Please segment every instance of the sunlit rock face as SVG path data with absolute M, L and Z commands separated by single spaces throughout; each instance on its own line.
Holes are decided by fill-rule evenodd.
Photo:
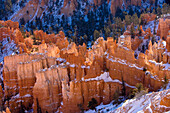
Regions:
M 95 98 L 99 103 L 103 102 L 104 104 L 108 104 L 112 99 L 114 93 L 118 87 L 121 89 L 121 84 L 122 78 L 127 84 L 127 95 L 131 89 L 139 82 L 143 83 L 145 87 L 148 87 L 151 91 L 159 89 L 162 84 L 161 80 L 165 75 L 169 75 L 169 71 L 159 64 L 159 66 L 152 61 L 152 59 L 148 60 L 149 56 L 141 53 L 137 59 L 135 59 L 133 50 L 131 50 L 131 41 L 129 36 L 122 36 L 117 45 L 114 40 L 110 38 L 106 41 L 103 40 L 103 38 L 99 38 L 95 43 L 91 50 L 84 50 L 85 45 L 77 47 L 73 42 L 66 48 L 62 50 L 56 51 L 55 46 L 53 45 L 46 46 L 45 42 L 38 46 L 43 47 L 47 51 L 43 54 L 24 54 L 5 57 L 4 64 L 4 75 L 5 93 L 5 97 L 11 97 L 11 102 L 6 101 L 6 108 L 8 104 L 13 112 L 21 111 L 20 105 L 24 106 L 28 109 L 33 108 L 36 113 L 39 108 L 44 112 L 52 112 L 56 111 L 69 112 L 79 112 L 80 110 L 78 104 L 83 106 L 84 109 L 88 109 L 87 106 L 91 98 Z M 85 60 L 78 60 L 79 57 L 83 59 L 88 58 L 91 64 L 87 64 Z M 152 44 L 149 44 L 149 50 L 150 52 L 153 48 Z M 143 67 L 146 67 L 149 74 L 143 71 Z M 90 51 L 93 58 L 88 55 Z M 108 81 L 106 81 L 106 77 L 110 77 Z M 160 47 L 164 48 L 164 46 L 160 44 Z M 18 106 L 16 110 L 13 106 Z M 40 49 L 39 52 L 44 52 L 44 51 Z M 108 72 L 102 73 L 107 69 Z M 15 83 L 13 81 L 15 76 Z M 61 54 L 62 58 L 59 58 Z
M 10 39 L 15 41 L 16 44 L 21 43 L 25 42 L 24 41 L 24 39 L 20 30 L 19 29 L 19 23 L 18 22 L 14 22 L 10 20 L 6 21 L 0 21 L 0 23 L 2 27 L 0 29 L 0 41 L 1 41 L 5 38 L 10 38 Z
M 166 44 L 167 42 L 166 47 L 168 52 L 170 52 L 170 30 L 169 32 L 169 36 L 168 34 L 167 39 Z
M 3 111 L 1 112 L 0 110 L 0 113 L 11 113 L 8 107 Z
M 112 37 L 108 37 L 105 41 L 103 37 L 99 37 L 89 50 L 85 44 L 77 46 L 74 42 L 69 43 L 65 36 L 64 32 L 60 31 L 59 34 L 47 34 L 40 30 L 34 31 L 35 38 L 39 40 L 39 45 L 34 45 L 30 37 L 23 39 L 19 29 L 16 28 L 14 37 L 20 37 L 17 44 L 18 48 L 24 49 L 23 53 L 4 57 L 3 75 L 4 91 L 0 86 L 0 103 L 4 108 L 9 107 L 10 111 L 16 113 L 21 112 L 23 107 L 26 111 L 33 109 L 35 113 L 40 111 L 44 113 L 49 112 L 62 112 L 66 113 L 71 112 L 79 112 L 83 109 L 87 110 L 88 102 L 93 98 L 97 99 L 98 105 L 102 102 L 106 105 L 113 100 L 113 96 L 116 90 L 122 88 L 122 81 L 125 81 L 126 93 L 127 96 L 137 83 L 143 83 L 143 85 L 151 91 L 157 91 L 163 84 L 162 80 L 166 77 L 170 79 L 170 71 L 169 65 L 170 61 L 169 50 L 169 37 L 168 35 L 166 41 L 161 39 L 156 43 L 149 42 L 148 49 L 145 53 L 139 53 L 137 60 L 134 55 L 135 51 L 142 42 L 149 38 L 140 39 L 136 37 L 132 40 L 130 35 L 126 33 L 119 38 L 118 43 Z M 168 97 L 162 99 L 161 104 L 168 106 Z M 144 37 L 150 32 L 148 36 L 152 35 L 149 29 L 142 32 Z M 13 31 L 9 26 L 8 28 L 4 27 L 9 30 L 3 32 Z M 37 48 L 37 50 L 29 51 L 33 48 Z
M 164 40 L 166 40 L 168 35 L 169 35 L 169 30 L 170 30 L 169 26 L 170 22 L 170 19 L 164 19 L 166 20 L 162 19 L 159 19 L 159 24 L 157 34 L 158 35 Z

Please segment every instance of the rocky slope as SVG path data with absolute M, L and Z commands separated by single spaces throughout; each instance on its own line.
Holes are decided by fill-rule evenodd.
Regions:
M 135 98 L 135 99 L 128 100 L 124 103 L 123 104 L 122 106 L 114 111 L 111 111 L 111 113 L 122 113 L 126 112 L 129 113 L 127 112 L 133 113 L 142 112 L 146 113 L 157 112 L 166 112 L 170 111 L 170 89 L 162 91 L 158 92 L 154 92 L 149 94 L 147 94 L 139 98 Z
M 137 113 L 142 112 L 146 113 L 159 112 L 164 112 L 169 113 L 170 109 L 169 100 L 169 87 L 167 87 L 167 88 L 161 91 L 157 92 L 151 92 L 147 94 L 142 95 L 137 97 L 135 97 L 132 99 L 126 100 L 126 101 L 121 103 L 121 104 L 117 106 L 114 104 L 112 103 L 115 101 L 113 101 L 109 104 L 103 105 L 103 103 L 96 107 L 96 110 L 89 110 L 84 112 L 87 113 L 94 113 L 98 112 L 111 113 L 126 113 L 124 112 L 131 113 Z M 169 85 L 170 87 L 170 82 Z
M 21 9 L 11 16 L 11 20 L 15 21 L 19 21 L 22 18 L 24 18 L 26 22 L 34 20 L 37 16 L 38 19 L 38 17 L 42 18 L 44 12 L 48 13 L 49 8 L 53 7 L 53 13 L 55 13 L 55 16 L 60 17 L 61 14 L 64 13 L 64 15 L 68 15 L 69 16 L 73 14 L 73 11 L 79 7 L 79 8 L 83 14 L 87 14 L 88 11 L 92 8 L 93 8 L 93 5 L 97 7 L 96 8 L 100 6 L 100 5 L 105 2 L 101 0 L 88 0 L 84 1 L 76 0 L 60 0 L 56 1 L 44 0 L 36 1 L 38 0 L 30 0 L 25 6 L 25 7 Z M 111 14 L 115 15 L 116 11 L 118 7 L 122 9 L 127 9 L 129 5 L 137 6 L 145 8 L 150 7 L 150 5 L 155 6 L 155 2 L 157 2 L 157 4 L 161 4 L 165 1 L 163 0 L 156 1 L 154 0 L 146 0 L 148 1 L 140 0 L 107 0 L 107 3 L 110 4 L 110 8 Z M 57 8 L 57 9 L 55 8 L 56 6 Z
M 169 28 L 165 29 L 161 27 L 164 22 L 170 23 L 168 18 L 164 21 L 160 19 L 158 30 L 160 33 L 160 40 L 152 45 L 152 41 L 149 41 L 147 49 L 145 53 L 139 53 L 136 59 L 134 55 L 136 47 L 138 49 L 140 44 L 149 39 L 150 35 L 153 35 L 150 30 L 143 30 L 142 26 L 142 38 L 136 37 L 137 42 L 128 35 L 129 29 L 123 35 L 119 37 L 118 44 L 112 37 L 108 37 L 106 41 L 100 36 L 94 43 L 91 49 L 87 49 L 85 44 L 77 46 L 74 42 L 69 43 L 63 32 L 61 31 L 57 34 L 47 34 L 40 30 L 34 31 L 34 35 L 38 44 L 34 46 L 28 32 L 28 37 L 24 39 L 18 27 L 14 28 L 15 23 L 7 24 L 9 21 L 6 22 L 2 21 L 3 26 L 0 31 L 0 36 L 3 37 L 3 40 L 9 37 L 13 40 L 19 50 L 19 54 L 15 54 L 4 57 L 3 70 L 3 81 L 4 87 L 0 87 L 0 104 L 3 105 L 1 109 L 8 107 L 11 111 L 15 113 L 27 111 L 41 112 L 43 113 L 50 112 L 62 112 L 66 113 L 71 112 L 80 112 L 84 110 L 88 110 L 88 103 L 92 98 L 96 99 L 98 105 L 102 103 L 107 104 L 111 102 L 114 98 L 114 95 L 119 88 L 119 93 L 123 93 L 121 89 L 125 88 L 125 95 L 130 94 L 131 90 L 134 89 L 137 83 L 141 83 L 151 91 L 156 91 L 164 85 L 165 76 L 169 82 L 170 76 L 170 57 L 169 34 L 164 31 L 170 30 Z M 162 104 L 166 104 L 170 100 L 166 99 L 164 100 Z M 157 93 L 161 95 L 162 93 Z

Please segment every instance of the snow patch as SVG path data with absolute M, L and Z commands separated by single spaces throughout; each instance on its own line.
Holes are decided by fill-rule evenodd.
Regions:
M 82 77 L 82 81 L 87 81 L 85 82 L 90 81 L 97 80 L 95 81 L 104 80 L 104 82 L 113 82 L 121 84 L 123 83 L 117 79 L 114 79 L 114 80 L 110 77 L 109 72 L 105 72 L 99 76 L 95 77 L 97 78 L 91 78 L 83 80 L 85 79 L 83 78 Z M 125 84 L 126 86 L 132 88 L 137 88 L 134 86 L 132 86 L 126 83 Z

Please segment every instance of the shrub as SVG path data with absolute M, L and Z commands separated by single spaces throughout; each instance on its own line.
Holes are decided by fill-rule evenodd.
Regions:
M 166 74 L 164 77 L 163 85 L 163 89 L 166 89 L 166 87 L 169 81 L 168 80 Z
M 143 71 L 146 72 L 148 70 L 145 68 L 143 68 Z
M 83 104 L 77 104 L 77 105 L 82 112 L 84 112 Z
M 97 105 L 97 100 L 94 98 L 92 98 L 91 101 L 88 102 L 88 108 L 92 109 L 93 111 Z
M 148 93 L 148 89 L 143 87 L 143 84 L 142 83 L 138 83 L 137 82 L 136 87 L 137 88 L 133 89 L 131 96 L 137 98 L 138 99 L 143 95 L 147 94 Z

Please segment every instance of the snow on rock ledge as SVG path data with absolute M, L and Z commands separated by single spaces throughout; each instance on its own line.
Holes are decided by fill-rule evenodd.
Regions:
M 97 78 L 91 78 L 83 80 L 85 79 L 83 78 L 82 77 L 82 81 L 87 81 L 85 82 L 95 80 L 97 81 L 102 80 L 104 80 L 104 82 L 116 82 L 120 84 L 122 84 L 122 82 L 117 79 L 114 79 L 114 80 L 110 77 L 109 72 L 105 72 L 99 76 L 95 77 Z M 137 88 L 134 86 L 132 86 L 126 83 L 125 84 L 126 86 L 132 88 Z
M 162 91 L 158 92 L 154 92 L 146 95 L 144 95 L 139 99 L 135 99 L 137 98 L 133 99 L 127 100 L 121 107 L 113 111 L 110 112 L 113 113 L 143 113 L 147 112 L 148 113 L 157 112 L 162 113 L 160 112 L 165 112 L 170 111 L 170 89 Z

